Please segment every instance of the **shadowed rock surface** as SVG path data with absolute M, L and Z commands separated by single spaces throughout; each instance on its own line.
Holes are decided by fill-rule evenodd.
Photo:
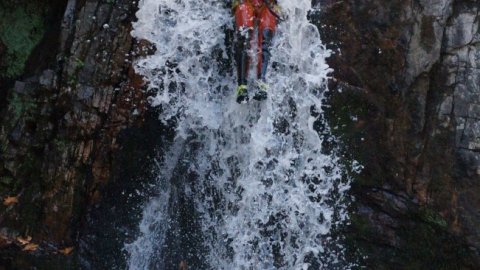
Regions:
M 346 144 L 346 154 L 362 163 L 366 167 L 354 184 L 352 191 L 355 197 L 351 243 L 353 248 L 367 256 L 365 264 L 372 269 L 479 269 L 480 227 L 479 205 L 480 201 L 480 154 L 478 150 L 480 77 L 479 62 L 480 58 L 479 1 L 430 0 L 410 1 L 322 1 L 323 7 L 319 23 L 324 43 L 337 53 L 330 59 L 330 65 L 334 69 L 329 119 Z
M 18 203 L 0 206 L 0 269 L 25 268 L 30 264 L 40 268 L 53 269 L 76 268 L 71 256 L 67 258 L 68 266 L 63 265 L 63 255 L 54 255 L 65 248 L 77 245 L 79 232 L 89 207 L 99 201 L 109 180 L 117 181 L 110 176 L 115 155 L 122 146 L 117 143 L 118 133 L 126 128 L 142 125 L 145 108 L 145 96 L 141 88 L 143 80 L 132 71 L 131 60 L 138 55 L 143 55 L 149 51 L 148 44 L 134 41 L 130 35 L 131 25 L 137 5 L 131 1 L 69 1 L 39 1 L 36 5 L 25 1 L 8 1 L 2 5 L 2 12 L 15 12 L 37 18 L 46 13 L 55 21 L 38 23 L 40 30 L 27 26 L 18 27 L 19 36 L 28 37 L 35 31 L 39 31 L 43 35 L 33 48 L 21 76 L 2 71 L 1 86 L 3 104 L 0 115 L 1 130 L 0 135 L 0 195 L 2 199 L 9 196 L 18 198 Z M 31 236 L 31 242 L 39 245 L 34 252 L 21 252 L 23 245 L 15 238 Z M 58 260 L 60 264 L 52 264 L 42 255 Z M 3 58 L 2 64 L 10 65 L 12 60 Z M 28 38 L 19 42 L 34 42 Z

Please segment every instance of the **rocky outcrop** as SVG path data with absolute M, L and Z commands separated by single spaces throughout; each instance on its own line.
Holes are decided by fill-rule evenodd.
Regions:
M 0 114 L 0 144 L 2 148 L 0 158 L 0 197 L 16 199 L 0 206 L 0 249 L 3 265 L 12 265 L 14 258 L 6 255 L 9 247 L 22 248 L 17 237 L 32 237 L 31 242 L 39 245 L 34 252 L 46 254 L 53 254 L 76 244 L 79 226 L 83 221 L 87 208 L 98 200 L 111 175 L 113 157 L 119 147 L 117 140 L 119 133 L 126 128 L 141 125 L 145 109 L 145 95 L 142 89 L 142 78 L 134 74 L 131 62 L 134 57 L 151 52 L 154 48 L 143 42 L 137 42 L 130 37 L 131 25 L 136 9 L 136 2 L 123 0 L 111 1 L 68 1 L 39 1 L 48 10 L 56 10 L 58 19 L 42 32 L 41 41 L 35 45 L 28 57 L 28 64 L 21 77 L 4 78 L 2 90 L 6 98 Z M 46 59 L 38 55 L 55 55 Z M 29 32 L 31 28 L 21 28 L 25 31 Z
M 366 257 L 365 264 L 375 269 L 412 269 L 478 269 L 480 265 L 480 216 L 478 210 L 480 206 L 480 157 L 478 140 L 480 129 L 479 106 L 480 84 L 480 6 L 477 0 L 459 0 L 375 1 L 319 1 L 322 6 L 321 20 L 316 22 L 321 30 L 323 40 L 335 53 L 329 63 L 334 70 L 330 100 L 333 109 L 328 110 L 330 121 L 347 146 L 346 155 L 361 162 L 366 167 L 354 182 L 353 193 L 357 200 L 354 209 L 351 244 Z

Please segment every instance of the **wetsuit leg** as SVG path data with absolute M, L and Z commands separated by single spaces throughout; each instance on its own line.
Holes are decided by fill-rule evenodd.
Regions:
M 267 7 L 263 7 L 260 13 L 258 45 L 259 49 L 259 59 L 257 67 L 257 75 L 258 79 L 266 80 L 265 79 L 268 64 L 271 56 L 270 49 L 272 44 L 272 40 L 274 36 L 277 24 L 277 20 L 276 18 Z
M 265 78 L 268 65 L 271 55 L 270 49 L 272 44 L 272 40 L 275 32 L 269 29 L 264 29 L 261 34 L 262 35 L 261 48 L 261 59 L 258 68 L 257 73 L 258 79 L 265 81 L 266 78 Z
M 235 50 L 237 69 L 237 73 L 238 85 L 247 85 L 248 71 L 249 67 L 250 59 L 248 51 L 250 50 L 251 46 L 250 47 L 251 42 L 252 30 L 248 29 L 244 29 L 244 31 L 237 31 L 237 42 Z
M 249 64 L 250 61 L 248 52 L 251 47 L 251 41 L 253 32 L 255 15 L 253 6 L 247 2 L 239 4 L 234 11 L 235 15 L 236 31 L 236 35 L 235 56 L 237 67 L 238 85 L 246 85 L 247 83 Z

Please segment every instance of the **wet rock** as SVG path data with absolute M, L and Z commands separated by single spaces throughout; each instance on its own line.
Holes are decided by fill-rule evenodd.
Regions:
M 95 89 L 93 87 L 89 86 L 79 86 L 77 93 L 78 100 L 82 101 L 89 100 L 93 97 Z
M 359 161 L 365 168 L 354 183 L 352 191 L 357 200 L 358 215 L 353 217 L 354 228 L 369 235 L 357 244 L 365 247 L 366 256 L 372 255 L 365 263 L 376 269 L 389 269 L 392 264 L 405 269 L 430 269 L 442 260 L 441 266 L 459 269 L 476 269 L 480 267 L 478 253 L 469 251 L 479 249 L 480 219 L 478 213 L 480 195 L 480 179 L 477 173 L 479 167 L 480 133 L 479 117 L 480 79 L 479 7 L 477 1 L 445 0 L 422 0 L 413 2 L 397 0 L 391 1 L 339 1 L 324 5 L 319 26 L 324 42 L 337 52 L 329 61 L 337 81 L 332 83 L 330 119 L 341 119 L 348 125 L 348 117 L 342 117 L 345 107 L 357 112 L 358 120 L 367 124 L 359 131 L 352 128 L 340 130 L 347 146 L 346 156 Z M 396 249 L 386 249 L 377 243 L 387 243 Z M 364 136 L 365 142 L 357 143 L 358 136 Z M 374 237 L 379 241 L 367 241 L 368 237 Z M 330 120 L 338 125 L 339 120 Z M 408 263 L 401 258 L 410 258 Z M 445 254 L 456 254 L 451 258 Z
M 20 125 L 16 125 L 15 127 L 9 135 L 8 139 L 14 143 L 16 143 L 20 142 L 20 140 L 22 136 L 22 127 Z
M 18 81 L 15 82 L 14 91 L 15 93 L 25 95 L 30 95 L 34 92 L 36 87 L 30 83 L 26 82 Z
M 478 16 L 477 11 L 474 7 L 474 9 L 468 9 L 464 10 L 457 16 L 453 17 L 449 24 L 445 30 L 445 43 L 444 45 L 447 49 L 447 51 L 451 51 L 465 46 L 473 43 L 479 41 L 478 32 L 478 23 L 475 22 Z
M 0 158 L 0 177 L 10 177 L 13 184 L 0 186 L 0 195 L 22 193 L 22 200 L 13 208 L 8 211 L 0 207 L 1 226 L 7 226 L 20 234 L 27 233 L 42 243 L 55 246 L 74 245 L 79 228 L 87 208 L 101 198 L 102 191 L 109 181 L 112 168 L 112 158 L 119 147 L 117 137 L 125 129 L 142 124 L 146 101 L 142 89 L 143 79 L 134 73 L 130 63 L 136 53 L 148 53 L 148 43 L 140 46 L 130 37 L 131 25 L 137 4 L 126 0 L 101 2 L 66 0 L 60 4 L 55 1 L 41 3 L 59 12 L 54 17 L 59 19 L 51 31 L 45 33 L 45 37 L 39 46 L 54 49 L 58 57 L 50 59 L 48 63 L 38 63 L 44 59 L 34 55 L 30 56 L 29 65 L 47 67 L 27 75 L 8 92 L 7 106 L 0 109 L 0 121 L 2 125 L 0 132 L 1 153 Z M 58 4 L 66 9 L 52 8 Z M 0 248 L 0 259 L 3 254 Z
M 45 69 L 39 79 L 39 84 L 46 88 L 51 89 L 57 88 L 56 80 L 57 81 L 56 73 L 52 70 L 47 69 L 46 71 Z

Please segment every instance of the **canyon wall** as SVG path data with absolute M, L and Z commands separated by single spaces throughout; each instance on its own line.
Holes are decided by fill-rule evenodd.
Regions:
M 480 6 L 477 0 L 443 0 L 389 1 L 362 0 L 358 1 L 320 1 L 322 11 L 316 23 L 321 31 L 323 42 L 335 53 L 328 62 L 334 70 L 331 82 L 330 107 L 327 111 L 335 133 L 342 138 L 346 148 L 345 155 L 360 162 L 365 168 L 354 181 L 352 192 L 356 199 L 352 206 L 352 233 L 350 239 L 353 251 L 363 253 L 368 269 L 478 269 L 480 245 L 480 212 L 480 157 L 478 140 L 480 129 L 480 98 Z
M 131 63 L 135 57 L 147 54 L 153 50 L 147 43 L 134 41 L 130 35 L 136 9 L 136 2 L 123 0 L 115 1 L 12 1 L 0 3 L 0 11 L 6 24 L 2 24 L 0 51 L 1 88 L 0 133 L 0 196 L 3 202 L 0 206 L 0 269 L 24 268 L 29 263 L 41 267 L 65 269 L 64 259 L 62 254 L 78 244 L 79 230 L 83 226 L 88 209 L 100 201 L 108 183 L 113 186 L 115 180 L 111 175 L 117 153 L 125 146 L 116 141 L 123 130 L 142 126 L 145 109 L 145 96 L 142 79 L 134 73 Z M 27 239 L 32 250 L 26 251 L 27 244 L 18 239 Z M 68 258 L 70 268 L 75 268 L 74 263 Z

